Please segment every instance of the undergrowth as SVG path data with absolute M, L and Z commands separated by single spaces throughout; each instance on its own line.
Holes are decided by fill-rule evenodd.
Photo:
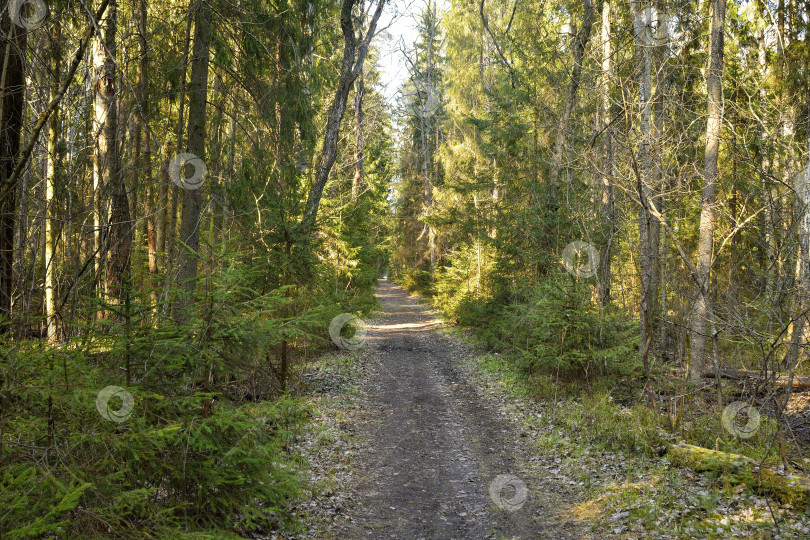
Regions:
M 763 413 L 756 436 L 746 439 L 731 435 L 722 425 L 722 409 L 713 390 L 705 392 L 694 391 L 680 381 L 667 378 L 659 368 L 647 380 L 638 345 L 639 323 L 618 310 L 599 308 L 594 298 L 595 290 L 589 282 L 560 273 L 549 276 L 539 284 L 509 289 L 495 287 L 490 295 L 476 295 L 452 281 L 438 280 L 434 300 L 447 319 L 470 332 L 475 343 L 489 353 L 482 360 L 481 369 L 497 372 L 512 393 L 551 403 L 551 421 L 597 447 L 647 456 L 664 456 L 669 445 L 682 441 L 712 449 L 741 454 L 769 465 L 781 463 L 776 422 Z
M 374 306 L 370 286 L 356 295 L 350 287 L 301 287 L 267 283 L 260 265 L 242 265 L 236 257 L 222 261 L 223 270 L 201 285 L 205 292 L 191 308 L 196 316 L 179 323 L 167 305 L 150 306 L 147 298 L 133 297 L 129 317 L 114 316 L 117 306 L 108 306 L 110 314 L 101 331 L 93 316 L 86 330 L 59 343 L 5 338 L 0 366 L 0 536 L 7 538 L 76 537 L 228 538 L 282 531 L 292 535 L 304 525 L 294 509 L 296 500 L 310 496 L 303 469 L 308 465 L 292 450 L 293 442 L 310 418 L 310 402 L 291 393 L 293 365 L 329 346 L 328 329 L 331 318 L 344 311 L 359 313 Z M 101 390 L 115 386 L 106 405 Z M 283 377 L 282 354 L 290 365 Z

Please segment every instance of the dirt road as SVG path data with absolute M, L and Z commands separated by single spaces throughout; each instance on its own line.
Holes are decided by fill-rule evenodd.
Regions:
M 398 286 L 381 279 L 376 293 L 382 305 L 381 313 L 368 330 L 366 346 L 367 376 L 363 385 L 366 413 L 356 427 L 364 449 L 357 465 L 360 482 L 353 487 L 356 504 L 351 521 L 339 533 L 340 538 L 453 539 L 521 538 L 579 538 L 583 536 L 571 521 L 563 489 L 548 478 L 531 478 L 524 466 L 528 459 L 526 445 L 509 421 L 475 391 L 453 359 L 470 352 L 465 346 L 435 330 L 440 324 L 435 313 L 421 305 Z M 501 490 L 492 481 L 504 483 Z

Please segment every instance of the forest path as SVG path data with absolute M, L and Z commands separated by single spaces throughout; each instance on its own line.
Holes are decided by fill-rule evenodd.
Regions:
M 441 324 L 436 313 L 421 305 L 400 287 L 381 279 L 376 292 L 383 309 L 369 327 L 364 355 L 369 365 L 363 383 L 364 411 L 355 428 L 364 448 L 356 465 L 359 481 L 353 498 L 357 503 L 350 522 L 341 527 L 339 538 L 455 539 L 520 538 L 583 538 L 571 518 L 563 488 L 550 479 L 537 479 L 521 473 L 528 458 L 525 441 L 510 423 L 471 386 L 462 370 L 452 360 L 470 352 L 468 347 L 435 331 Z M 513 512 L 498 508 L 490 495 L 490 483 L 501 474 L 514 474 L 526 483 L 525 504 Z M 499 493 L 508 504 L 521 502 L 514 488 L 507 487 Z

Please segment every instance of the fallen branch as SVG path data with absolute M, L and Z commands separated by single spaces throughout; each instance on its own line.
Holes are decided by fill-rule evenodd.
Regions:
M 791 378 L 787 376 L 776 375 L 772 372 L 767 372 L 767 381 L 776 384 L 776 386 L 785 387 L 790 384 L 792 388 L 810 388 L 810 377 L 799 377 L 795 376 Z M 758 371 L 731 369 L 723 369 L 719 371 L 721 377 L 731 379 L 761 378 L 762 373 Z M 716 378 L 717 374 L 714 370 L 710 370 L 705 373 L 705 377 Z
M 698 472 L 712 471 L 725 473 L 733 482 L 750 485 L 760 491 L 773 494 L 782 501 L 788 503 L 800 503 L 810 498 L 810 478 L 798 473 L 781 473 L 763 466 L 756 461 L 741 455 L 713 450 L 683 443 L 668 446 L 668 453 L 672 462 L 679 466 L 688 467 Z
M 801 377 L 795 376 L 791 378 L 783 375 L 775 375 L 774 372 L 767 372 L 767 382 L 772 383 L 779 387 L 787 387 L 789 384 L 792 389 L 810 389 L 810 377 Z M 720 378 L 735 380 L 750 379 L 762 379 L 762 372 L 750 370 L 730 369 L 720 369 Z M 717 371 L 709 369 L 704 372 L 704 378 L 717 378 Z M 674 369 L 669 372 L 676 376 L 680 376 L 684 375 L 684 370 L 680 369 Z

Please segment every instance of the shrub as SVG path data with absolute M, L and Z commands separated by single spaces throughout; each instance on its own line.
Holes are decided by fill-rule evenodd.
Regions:
M 3 532 L 10 537 L 39 537 L 51 534 L 83 537 L 137 530 L 146 535 L 158 535 L 180 527 L 190 530 L 250 531 L 293 526 L 287 504 L 303 489 L 298 473 L 301 461 L 287 450 L 289 441 L 307 419 L 307 410 L 300 402 L 287 398 L 240 406 L 214 393 L 195 392 L 189 396 L 163 396 L 134 385 L 126 389 L 134 396 L 135 409 L 127 420 L 118 424 L 103 418 L 96 410 L 97 393 L 109 381 L 80 355 L 71 355 L 57 371 L 41 364 L 24 374 L 38 378 L 43 372 L 51 388 L 29 386 L 11 396 L 13 407 L 6 403 L 6 433 L 22 434 L 35 445 L 4 441 L 4 465 L 0 485 Z M 63 368 L 74 377 L 69 386 L 53 384 Z M 47 359 L 42 355 L 28 354 L 26 360 Z M 111 409 L 118 409 L 120 402 L 111 404 Z
M 628 376 L 636 375 L 640 368 L 636 352 L 636 325 L 594 305 L 589 287 L 581 282 L 574 282 L 566 275 L 558 275 L 545 280 L 535 288 L 526 290 L 512 297 L 512 302 L 504 305 L 505 298 L 481 303 L 467 303 L 468 307 L 458 318 L 460 324 L 469 321 L 476 325 L 477 333 L 485 347 L 511 354 L 524 374 L 559 373 L 566 377 L 589 377 L 601 374 Z
M 166 311 L 146 309 L 138 297 L 133 299 L 132 318 L 125 333 L 121 319 L 110 320 L 108 333 L 88 328 L 82 336 L 48 349 L 38 340 L 7 343 L 0 361 L 0 409 L 2 472 L 0 479 L 0 531 L 9 537 L 39 537 L 53 535 L 70 537 L 129 536 L 178 538 L 182 534 L 209 534 L 214 537 L 299 527 L 289 503 L 303 491 L 302 461 L 291 452 L 289 443 L 309 416 L 303 402 L 278 393 L 276 352 L 284 342 L 291 351 L 309 342 L 325 345 L 330 317 L 352 307 L 351 299 L 328 286 L 321 291 L 287 285 L 271 289 L 251 270 L 230 259 L 223 261 L 223 271 L 206 281 L 205 295 L 192 307 L 197 315 L 186 324 L 177 324 Z M 132 415 L 120 424 L 101 417 L 95 406 L 99 390 L 110 385 L 124 386 L 135 399 Z M 120 408 L 120 399 L 109 408 Z
M 428 297 L 433 296 L 435 292 L 432 277 L 428 271 L 420 270 L 412 270 L 405 275 L 402 279 L 401 284 L 405 289 L 412 293 L 416 293 L 422 296 Z

